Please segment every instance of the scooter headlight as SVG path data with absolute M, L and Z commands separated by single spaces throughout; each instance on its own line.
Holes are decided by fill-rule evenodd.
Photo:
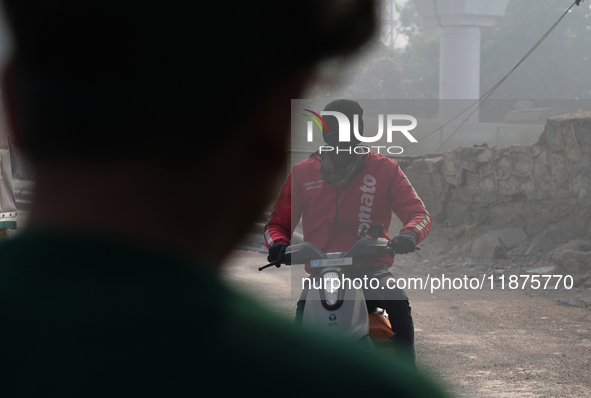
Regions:
M 336 272 L 327 272 L 323 274 L 323 279 L 324 293 L 326 304 L 330 306 L 336 305 L 338 301 L 338 296 L 340 285 L 339 274 Z

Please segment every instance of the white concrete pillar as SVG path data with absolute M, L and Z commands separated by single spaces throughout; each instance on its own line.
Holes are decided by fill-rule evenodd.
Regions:
M 480 75 L 481 27 L 492 25 L 496 19 L 504 15 L 509 0 L 414 0 L 418 13 L 424 18 L 428 25 L 439 27 L 441 31 L 440 54 L 440 90 L 439 95 L 440 101 L 440 117 L 445 120 L 451 119 L 480 97 Z M 477 111 L 470 119 L 478 122 Z M 458 119 L 463 121 L 467 116 L 468 112 Z
M 440 72 L 439 93 L 440 99 L 477 99 L 480 95 L 480 50 L 481 46 L 480 35 L 480 27 L 474 26 L 443 26 L 442 29 L 440 47 Z
M 439 91 L 440 105 L 440 119 L 445 120 L 450 120 L 466 109 L 473 102 L 480 97 L 480 69 L 481 29 L 477 26 L 441 26 L 439 82 Z M 477 109 L 470 117 L 470 121 L 477 122 L 480 116 Z M 464 120 L 472 112 L 471 108 L 457 120 Z M 454 101 L 456 100 L 470 100 L 468 101 Z

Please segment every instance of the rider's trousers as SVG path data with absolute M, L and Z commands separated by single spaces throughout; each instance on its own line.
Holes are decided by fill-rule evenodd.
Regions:
M 349 279 L 368 277 L 367 288 L 363 288 L 364 295 L 368 304 L 384 308 L 388 314 L 393 332 L 396 334 L 395 339 L 407 353 L 413 362 L 415 357 L 414 342 L 414 328 L 410 305 L 405 291 L 396 287 L 393 283 L 394 277 L 384 264 L 384 267 L 370 268 L 363 268 L 359 271 L 352 274 Z M 298 326 L 302 323 L 303 314 L 308 287 L 303 290 L 297 305 L 295 321 Z M 373 278 L 379 280 L 379 285 L 376 289 L 372 289 L 376 284 L 371 285 L 369 281 Z M 318 277 L 313 274 L 312 277 Z

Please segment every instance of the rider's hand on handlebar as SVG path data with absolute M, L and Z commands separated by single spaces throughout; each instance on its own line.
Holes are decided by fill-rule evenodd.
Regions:
M 271 262 L 279 260 L 282 264 L 285 260 L 285 252 L 288 246 L 287 244 L 283 243 L 279 243 L 269 248 L 269 253 L 267 259 L 270 263 Z M 280 267 L 280 264 L 277 264 L 276 267 Z
M 390 249 L 388 253 L 392 258 L 394 254 L 406 254 L 415 251 L 416 247 L 416 239 L 415 235 L 411 232 L 404 231 L 394 238 L 388 243 L 387 248 Z M 389 254 L 393 251 L 392 255 Z

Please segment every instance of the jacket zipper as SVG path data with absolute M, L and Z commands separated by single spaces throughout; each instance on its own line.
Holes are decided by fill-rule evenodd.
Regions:
M 336 197 L 335 214 L 335 223 L 334 221 L 335 228 L 336 228 L 338 216 L 338 199 L 339 189 L 340 188 L 336 187 Z

